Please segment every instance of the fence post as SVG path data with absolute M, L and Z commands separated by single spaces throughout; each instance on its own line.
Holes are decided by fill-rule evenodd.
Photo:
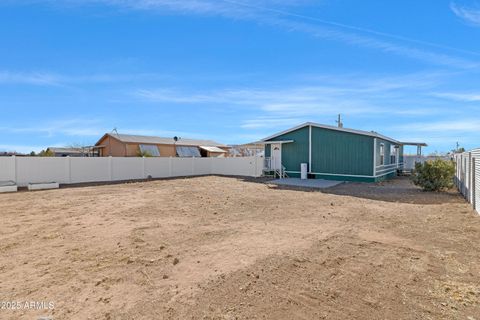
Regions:
M 17 163 L 17 159 L 15 155 L 13 155 L 12 158 L 13 158 L 14 168 L 14 180 L 17 185 L 18 185 L 18 174 Z
M 146 179 L 146 173 L 145 160 L 145 156 L 143 156 L 142 159 L 142 178 L 145 179 Z
M 469 201 L 472 202 L 474 194 L 473 193 L 473 176 L 475 171 L 474 171 L 472 162 L 473 160 L 472 154 L 473 153 L 469 152 Z
M 113 166 L 112 162 L 113 162 L 112 158 L 113 160 L 112 156 L 109 156 L 109 180 L 112 181 L 113 181 L 113 169 L 112 164 Z
M 169 157 L 169 177 L 172 177 L 172 173 L 173 173 L 172 167 L 173 163 L 171 162 L 173 162 L 172 157 Z
M 67 162 L 68 174 L 68 183 L 70 184 L 72 183 L 71 174 L 71 157 L 69 156 L 65 157 L 67 158 Z
M 472 158 L 472 198 L 472 202 L 474 210 L 476 210 L 476 200 L 477 196 L 476 183 L 477 176 L 476 175 L 476 157 Z

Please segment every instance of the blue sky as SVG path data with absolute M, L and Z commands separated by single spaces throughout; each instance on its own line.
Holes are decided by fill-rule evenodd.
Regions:
M 429 145 L 428 152 L 452 150 L 457 140 L 466 148 L 480 147 L 480 2 L 436 0 L 369 1 L 345 0 L 182 0 L 2 0 L 0 4 L 0 108 L 2 119 L 0 126 L 0 149 L 21 152 L 38 151 L 49 146 L 93 144 L 105 133 L 115 128 L 122 133 L 213 139 L 225 143 L 243 143 L 256 140 L 306 121 L 335 125 L 336 114 L 342 113 L 345 127 L 376 131 L 400 140 L 426 141 Z

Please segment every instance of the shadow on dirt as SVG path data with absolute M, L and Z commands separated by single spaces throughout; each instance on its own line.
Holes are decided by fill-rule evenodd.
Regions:
M 349 196 L 366 199 L 384 201 L 396 203 L 425 204 L 461 203 L 465 201 L 456 190 L 451 190 L 443 192 L 427 192 L 416 186 L 410 181 L 409 177 L 397 177 L 387 181 L 376 183 L 368 183 L 346 182 L 339 185 L 323 189 L 316 189 L 290 186 L 269 184 L 272 178 L 248 178 L 244 177 L 240 178 L 236 177 L 238 179 L 247 182 L 261 183 L 266 184 L 270 189 L 299 191 L 306 192 L 319 192 L 336 195 Z

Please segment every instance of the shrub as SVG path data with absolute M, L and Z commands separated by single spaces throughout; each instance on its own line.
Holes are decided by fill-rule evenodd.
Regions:
M 421 163 L 416 163 L 414 172 L 412 177 L 414 184 L 420 186 L 425 191 L 441 191 L 453 187 L 453 180 L 455 172 L 455 163 L 449 160 L 435 159 L 437 160 L 432 160 Z
M 153 157 L 153 155 L 148 151 L 140 151 L 140 149 L 137 153 L 137 156 L 140 157 Z
M 54 157 L 54 153 L 49 149 L 45 149 L 47 150 L 42 150 L 39 154 L 38 152 L 38 156 L 43 157 Z

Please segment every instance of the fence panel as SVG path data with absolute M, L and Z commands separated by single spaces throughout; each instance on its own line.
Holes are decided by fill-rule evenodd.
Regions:
M 110 158 L 83 158 L 71 157 L 70 160 L 70 182 L 73 183 L 98 182 L 101 181 L 110 181 L 111 179 Z
M 208 175 L 212 173 L 212 159 L 210 158 L 196 158 L 194 162 L 194 174 L 197 175 Z
M 477 149 L 472 151 L 472 155 L 474 160 L 474 166 L 472 172 L 474 177 L 473 182 L 474 182 L 473 187 L 474 192 L 473 199 L 473 204 L 476 211 L 480 213 L 480 149 Z
M 408 155 L 404 155 L 403 157 L 404 169 L 407 170 L 411 170 L 415 169 L 415 163 L 420 162 L 418 163 L 423 163 L 430 160 L 442 159 L 443 160 L 448 160 L 452 159 L 448 156 L 426 156 Z
M 460 191 L 467 201 L 471 203 L 476 211 L 480 213 L 480 149 L 476 149 L 471 151 L 455 155 L 456 166 L 456 173 L 455 182 L 458 189 Z
M 112 161 L 112 181 L 130 180 L 139 179 L 144 179 L 144 158 L 121 158 L 113 157 L 109 159 L 113 160 Z
M 145 179 L 149 177 L 156 178 L 203 175 L 211 174 L 259 177 L 262 172 L 263 159 L 254 157 L 228 158 L 140 158 L 134 157 L 130 158 L 110 157 L 101 158 L 39 157 L 0 157 L 0 181 L 14 180 L 18 186 L 25 186 L 29 183 L 56 182 L 63 184 L 91 182 L 106 182 L 111 181 Z
M 194 174 L 193 169 L 194 171 L 194 164 L 195 158 L 172 158 L 172 175 L 170 175 L 174 177 L 187 176 L 193 176 Z
M 71 183 L 70 182 L 69 158 L 35 157 L 16 157 L 16 167 L 17 175 L 16 179 L 17 185 L 25 186 L 30 183 L 57 182 L 63 184 Z
M 171 170 L 170 166 L 171 164 L 172 158 L 145 158 L 145 175 L 146 177 L 150 176 L 153 178 L 163 178 L 170 177 L 171 175 Z
M 260 175 L 258 172 L 258 167 L 264 162 L 255 157 L 249 157 L 247 158 L 213 158 L 212 174 L 226 175 L 249 176 L 261 176 L 261 168 L 260 171 Z
M 16 181 L 16 176 L 15 172 L 16 170 L 15 165 L 16 157 L 0 157 L 0 181 Z

